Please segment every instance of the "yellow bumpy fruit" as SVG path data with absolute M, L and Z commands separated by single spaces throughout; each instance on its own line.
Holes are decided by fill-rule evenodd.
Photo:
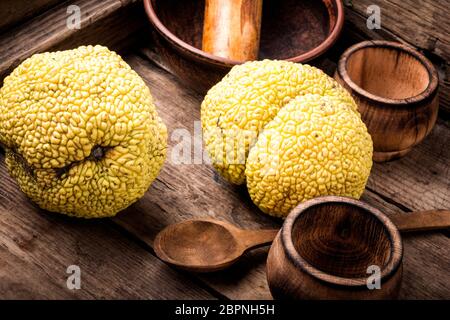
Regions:
M 225 179 L 236 184 L 247 182 L 248 191 L 253 201 L 263 211 L 274 216 L 284 217 L 299 203 L 308 199 L 323 195 L 339 195 L 359 198 L 363 192 L 372 166 L 372 157 L 373 147 L 371 138 L 357 110 L 357 106 L 350 94 L 331 78 L 320 70 L 311 66 L 282 61 L 263 61 L 249 62 L 233 68 L 227 76 L 210 90 L 202 103 L 201 116 L 205 145 L 214 166 Z
M 15 178 L 23 192 L 42 208 L 47 210 L 85 218 L 114 216 L 118 212 L 142 197 L 161 169 L 165 158 L 167 146 L 167 129 L 157 114 L 149 89 L 142 79 L 115 53 L 102 46 L 83 46 L 73 50 L 36 54 L 24 61 L 6 78 L 0 92 L 0 143 L 6 150 L 6 163 L 11 176 Z

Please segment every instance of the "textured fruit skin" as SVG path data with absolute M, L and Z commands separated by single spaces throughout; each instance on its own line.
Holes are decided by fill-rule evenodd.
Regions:
M 6 148 L 6 163 L 11 176 L 16 179 L 21 189 L 43 209 L 86 218 L 113 216 L 140 198 L 158 174 L 164 162 L 167 146 L 167 129 L 157 114 L 149 89 L 141 78 L 115 53 L 102 46 L 83 46 L 73 50 L 36 54 L 24 61 L 6 78 L 0 92 L 0 143 Z
M 284 217 L 300 202 L 321 195 L 339 195 L 359 198 L 364 190 L 372 165 L 372 157 L 373 147 L 371 138 L 357 110 L 357 106 L 350 94 L 331 78 L 320 70 L 311 66 L 282 61 L 263 60 L 265 61 L 250 62 L 234 67 L 226 77 L 209 91 L 202 104 L 201 118 L 206 148 L 214 166 L 225 179 L 236 184 L 246 183 L 251 198 L 262 211 L 275 216 Z

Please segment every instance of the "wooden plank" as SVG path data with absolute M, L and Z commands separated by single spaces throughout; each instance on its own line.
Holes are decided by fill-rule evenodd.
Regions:
M 450 58 L 450 35 L 447 30 L 450 30 L 450 21 L 448 17 L 448 6 L 449 4 L 447 0 L 423 0 L 419 2 L 415 0 L 357 0 L 353 1 L 346 1 L 346 9 L 354 11 L 368 18 L 367 8 L 372 5 L 376 5 L 380 7 L 381 11 L 381 27 L 388 30 L 397 35 L 401 35 L 401 38 L 419 48 L 430 52 L 442 57 L 449 62 Z
M 82 45 L 94 45 L 98 44 L 106 46 L 112 50 L 125 52 L 133 48 L 135 44 L 149 37 L 146 33 L 145 28 L 148 24 L 146 15 L 141 2 L 137 1 L 119 8 L 110 14 L 88 25 L 46 50 L 51 51 L 72 49 Z
M 4 30 L 12 25 L 20 22 L 24 20 L 33 16 L 36 16 L 43 12 L 47 9 L 65 0 L 35 0 L 31 1 L 27 0 L 4 0 L 0 2 L 0 30 L 4 31 Z
M 421 144 L 417 146 L 404 158 L 394 161 L 386 163 L 375 163 L 368 184 L 368 188 L 375 192 L 380 194 L 387 198 L 393 199 L 407 210 L 412 210 L 445 209 L 450 208 L 450 129 L 443 123 L 438 123 L 435 127 L 432 132 Z
M 19 26 L 0 38 L 0 79 L 9 73 L 16 66 L 25 59 L 35 53 L 51 50 L 65 49 L 90 44 L 101 44 L 113 47 L 117 46 L 122 47 L 127 44 L 130 36 L 143 26 L 146 22 L 141 2 L 134 0 L 107 0 L 103 1 L 79 0 L 70 3 L 80 7 L 81 17 L 80 29 L 68 29 L 66 22 L 68 16 L 66 3 L 62 4 L 43 15 L 35 18 L 23 25 Z
M 169 224 L 196 217 L 210 217 L 232 222 L 242 227 L 251 228 L 280 227 L 281 221 L 262 214 L 251 202 L 244 186 L 238 187 L 230 185 L 216 175 L 212 167 L 205 164 L 174 164 L 170 157 L 173 146 L 179 141 L 169 138 L 168 159 L 160 175 L 146 194 L 144 198 L 113 220 L 115 222 L 151 246 L 153 238 L 160 229 Z M 436 280 L 434 275 L 447 271 L 450 240 L 440 233 L 430 233 L 421 238 L 413 238 L 405 240 L 405 249 L 415 254 L 422 251 L 428 253 L 405 258 L 405 284 L 402 294 L 402 298 L 450 297 L 450 283 Z M 194 122 L 199 120 L 199 108 L 202 97 L 185 88 L 172 75 L 137 56 L 130 56 L 125 60 L 144 78 L 153 94 L 161 116 L 168 127 L 170 134 L 176 129 L 184 128 L 192 133 L 194 129 Z M 263 299 L 270 298 L 265 273 L 265 262 L 267 249 L 261 249 L 248 255 L 238 265 L 216 274 L 198 276 L 201 280 L 226 297 L 233 299 Z M 390 214 L 402 212 L 398 207 L 390 204 L 368 190 L 363 198 Z
M 0 157 L 0 299 L 160 299 L 215 299 L 212 295 L 185 276 L 167 267 L 146 249 L 140 246 L 123 235 L 117 229 L 109 220 L 83 220 L 70 218 L 40 210 L 27 199 L 7 172 L 4 163 L 4 154 Z M 66 285 L 67 277 L 66 270 L 68 266 L 73 264 L 81 267 L 81 290 L 69 290 Z

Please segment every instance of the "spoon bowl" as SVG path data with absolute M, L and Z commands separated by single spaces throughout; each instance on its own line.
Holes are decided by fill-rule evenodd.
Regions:
M 164 261 L 183 269 L 196 272 L 209 272 L 221 270 L 236 262 L 248 249 L 271 243 L 278 230 L 242 230 L 231 224 L 222 221 L 205 219 L 203 220 L 190 220 L 168 226 L 156 236 L 154 244 L 154 249 L 157 255 Z

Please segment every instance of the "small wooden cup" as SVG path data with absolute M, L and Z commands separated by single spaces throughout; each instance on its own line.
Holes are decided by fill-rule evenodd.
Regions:
M 436 70 L 431 62 L 416 50 L 400 43 L 384 41 L 365 41 L 348 48 L 341 57 L 335 75 L 335 79 L 351 92 L 357 103 L 363 120 L 366 125 L 374 143 L 374 161 L 383 162 L 401 157 L 408 153 L 412 147 L 421 142 L 431 131 L 436 121 L 438 110 L 438 76 Z
M 267 277 L 271 293 L 275 299 L 391 299 L 397 297 L 401 285 L 403 248 L 400 233 L 392 221 L 377 209 L 357 200 L 343 197 L 328 196 L 312 199 L 297 206 L 286 219 L 270 250 L 267 262 Z M 366 283 L 373 284 L 372 274 L 367 272 L 370 266 L 379 266 L 381 288 L 370 290 Z

